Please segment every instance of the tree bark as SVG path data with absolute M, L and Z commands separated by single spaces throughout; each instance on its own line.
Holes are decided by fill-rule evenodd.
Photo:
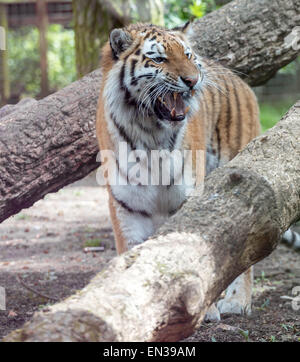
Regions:
M 298 102 L 282 120 L 272 129 L 250 142 L 243 151 L 224 167 L 215 170 L 206 179 L 204 193 L 192 196 L 179 212 L 168 221 L 152 239 L 112 260 L 107 268 L 96 276 L 89 285 L 75 295 L 51 307 L 49 311 L 35 314 L 32 321 L 27 323 L 21 330 L 14 331 L 3 340 L 8 341 L 176 341 L 188 336 L 199 326 L 209 306 L 234 279 L 252 265 L 266 256 L 275 248 L 281 234 L 300 217 L 300 102 Z
M 24 208 L 30 206 L 50 192 L 55 192 L 60 188 L 84 176 L 97 167 L 96 159 L 97 149 L 94 126 L 97 102 L 101 78 L 101 72 L 97 70 L 81 80 L 50 96 L 25 108 L 8 106 L 0 111 L 0 222 Z M 195 47 L 200 53 L 220 60 L 231 67 L 249 75 L 246 79 L 250 84 L 258 84 L 269 77 L 281 66 L 294 59 L 297 52 L 291 48 L 284 48 L 284 37 L 292 31 L 299 21 L 300 11 L 300 0 L 279 0 L 272 2 L 265 0 L 242 0 L 233 2 L 195 22 L 194 28 L 197 38 L 192 37 Z M 252 38 L 258 39 L 263 30 L 272 35 L 270 39 L 262 35 L 260 45 L 254 45 Z M 268 7 L 273 11 L 263 15 Z M 9 110 L 14 112 L 4 116 Z M 278 23 L 281 18 L 284 25 Z M 233 28 L 230 18 L 235 23 Z M 285 10 L 289 15 L 284 16 Z M 257 34 L 252 33 L 256 30 Z
M 50 192 L 54 192 L 66 185 L 85 176 L 97 167 L 96 158 L 98 146 L 96 141 L 94 119 L 101 78 L 100 71 L 96 71 L 58 92 L 39 101 L 32 100 L 22 101 L 16 106 L 7 105 L 0 110 L 0 222 L 23 209 L 30 206 Z
M 290 46 L 285 46 L 285 38 L 291 33 L 292 29 L 300 24 L 300 0 L 241 0 L 232 1 L 218 10 L 208 14 L 193 25 L 195 34 L 191 38 L 195 50 L 202 55 L 212 58 L 237 71 L 244 80 L 252 86 L 257 86 L 263 84 L 275 75 L 278 70 L 296 58 L 299 53 L 298 47 L 294 49 Z

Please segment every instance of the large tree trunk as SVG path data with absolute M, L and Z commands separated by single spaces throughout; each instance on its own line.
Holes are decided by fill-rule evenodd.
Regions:
M 291 33 L 292 29 L 300 24 L 300 0 L 241 0 L 237 1 L 232 1 L 218 10 L 207 15 L 194 25 L 195 35 L 191 38 L 195 49 L 201 54 L 215 59 L 239 72 L 238 74 L 252 86 L 261 85 L 274 76 L 277 70 L 281 68 L 296 58 L 299 54 L 299 50 L 285 45 L 285 37 Z
M 94 70 L 99 66 L 100 52 L 101 48 L 107 40 L 109 34 L 112 29 L 122 27 L 134 21 L 151 22 L 158 25 L 163 25 L 163 0 L 114 0 L 113 2 L 108 0 L 73 0 L 74 27 L 75 31 L 76 57 L 77 72 L 78 78 Z
M 274 249 L 281 234 L 300 217 L 300 102 L 298 102 L 284 118 L 271 130 L 254 140 L 234 159 L 225 166 L 212 172 L 206 180 L 204 194 L 191 197 L 181 210 L 165 224 L 154 238 L 111 261 L 110 265 L 95 277 L 87 287 L 64 301 L 51 307 L 49 311 L 35 314 L 32 321 L 28 323 L 20 330 L 12 332 L 5 340 L 10 341 L 176 341 L 191 334 L 200 324 L 207 309 L 227 286 L 241 273 L 270 253 Z
M 94 125 L 101 75 L 99 69 L 81 80 L 50 96 L 30 106 L 13 108 L 8 107 L 0 112 L 0 222 L 24 208 L 28 207 L 48 193 L 56 191 L 60 188 L 84 176 L 97 167 L 96 160 L 97 148 Z M 300 0 L 278 0 L 273 2 L 266 0 L 242 0 L 233 2 L 197 21 L 194 26 L 197 36 L 192 39 L 200 53 L 222 61 L 231 67 L 249 75 L 246 79 L 251 84 L 258 84 L 272 75 L 282 66 L 295 58 L 298 52 L 291 47 L 285 48 L 284 39 L 299 22 Z M 271 39 L 262 35 L 259 45 L 253 43 L 254 30 L 259 34 L 272 34 Z M 4 116 L 8 109 L 14 112 Z M 235 23 L 233 28 L 230 18 Z

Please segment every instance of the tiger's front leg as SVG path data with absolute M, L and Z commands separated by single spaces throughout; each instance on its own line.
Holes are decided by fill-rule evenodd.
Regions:
M 217 305 L 213 304 L 212 305 L 207 312 L 205 319 L 207 321 L 219 321 L 221 318 L 221 314 L 241 314 L 251 315 L 252 286 L 253 284 L 253 267 L 250 267 L 247 271 L 236 278 L 229 286 L 226 291 L 225 297 L 218 302 Z
M 138 186 L 129 185 L 125 186 L 108 186 L 109 196 L 109 205 L 111 218 L 114 232 L 117 251 L 119 255 L 134 246 L 144 242 L 155 233 L 158 228 L 172 215 L 180 208 L 186 199 L 185 189 L 185 185 L 175 186 L 164 186 L 158 185 Z
M 251 315 L 251 302 L 253 278 L 253 267 L 250 267 L 247 271 L 236 278 L 230 285 L 227 289 L 226 292 L 225 298 L 220 300 L 217 304 L 218 309 L 221 314 L 242 314 Z
M 109 206 L 111 219 L 115 238 L 116 249 L 118 254 L 125 252 L 134 246 L 139 244 L 143 242 L 148 238 L 154 233 L 155 229 L 152 219 L 148 215 L 134 212 L 128 209 L 125 204 L 122 204 L 117 201 L 110 194 L 109 201 Z
M 159 200 L 161 199 L 159 192 L 159 187 L 151 186 L 129 186 L 114 186 L 108 187 L 109 195 L 109 202 L 110 214 L 114 233 L 117 252 L 120 254 L 126 251 L 134 246 L 142 243 L 154 234 L 160 225 L 161 226 L 168 217 L 168 213 L 163 210 L 160 210 Z

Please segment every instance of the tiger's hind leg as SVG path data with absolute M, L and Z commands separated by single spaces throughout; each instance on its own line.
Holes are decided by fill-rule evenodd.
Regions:
M 252 286 L 253 282 L 253 267 L 250 267 L 247 271 L 236 278 L 230 285 L 227 289 L 226 292 L 225 298 L 220 300 L 217 304 L 217 307 L 221 315 L 222 314 L 242 314 L 251 315 Z
M 214 302 L 209 308 L 206 313 L 204 320 L 208 322 L 209 321 L 215 321 L 217 322 L 221 320 L 220 312 L 219 311 Z
M 213 303 L 208 310 L 205 316 L 205 321 L 221 321 L 221 314 L 242 314 L 251 315 L 252 286 L 253 282 L 253 267 L 250 267 L 247 271 L 236 278 L 229 286 L 226 290 L 225 298 L 220 300 L 217 304 Z
M 251 301 L 253 278 L 253 265 L 246 272 L 242 274 L 233 281 L 227 289 L 225 298 L 220 300 L 217 304 L 217 309 L 214 304 L 211 306 L 206 315 L 205 319 L 211 321 L 220 321 L 220 314 L 242 314 L 251 315 Z M 283 234 L 282 238 L 282 242 L 286 244 L 290 247 L 297 251 L 300 251 L 300 234 L 296 231 L 290 228 Z
M 254 267 L 252 265 L 246 272 L 242 274 L 233 281 L 227 289 L 226 292 L 225 298 L 220 300 L 217 304 L 217 308 L 213 304 L 208 311 L 205 319 L 212 321 L 220 321 L 220 314 L 242 314 L 251 315 L 251 308 L 253 276 L 253 271 Z M 296 231 L 290 228 L 283 234 L 282 241 L 297 251 L 300 251 L 300 234 Z

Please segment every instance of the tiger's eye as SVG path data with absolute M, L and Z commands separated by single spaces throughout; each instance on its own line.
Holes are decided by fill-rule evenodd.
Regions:
M 152 58 L 153 61 L 158 64 L 164 62 L 165 60 L 165 58 L 161 57 L 155 57 L 157 58 Z

